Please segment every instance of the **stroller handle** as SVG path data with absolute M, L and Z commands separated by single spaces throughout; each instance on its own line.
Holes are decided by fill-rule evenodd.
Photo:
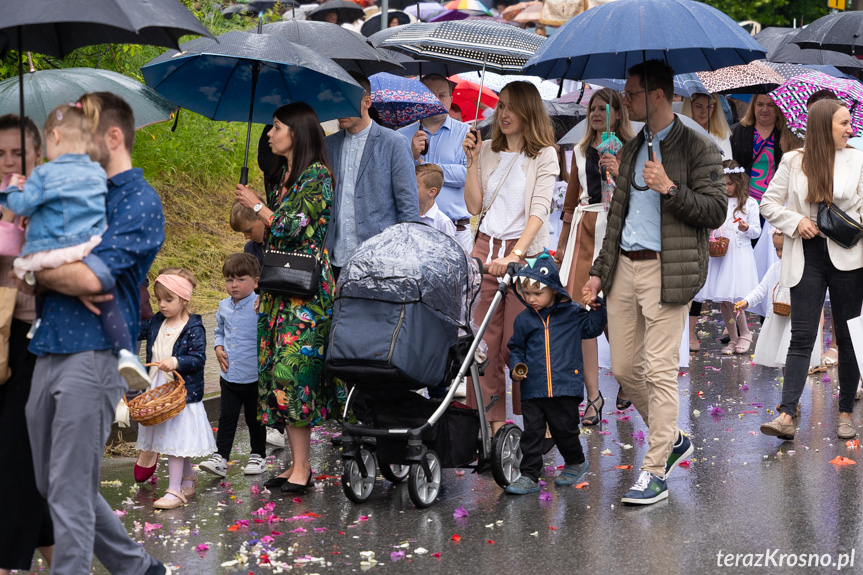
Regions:
M 512 263 L 508 264 L 507 268 L 506 273 L 510 278 L 514 277 L 525 265 L 517 262 Z M 478 258 L 474 258 L 479 264 L 483 274 L 488 274 L 490 269 L 490 265 L 484 263 Z

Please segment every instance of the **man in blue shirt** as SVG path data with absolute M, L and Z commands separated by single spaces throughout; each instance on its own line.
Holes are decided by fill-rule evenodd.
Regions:
M 468 125 L 451 118 L 448 113 L 424 118 L 421 123 L 412 124 L 399 130 L 411 143 L 411 149 L 415 164 L 432 163 L 441 167 L 444 173 L 444 184 L 435 200 L 439 208 L 456 226 L 455 238 L 468 255 L 472 252 L 473 240 L 470 228 L 470 214 L 467 210 L 464 198 L 464 189 L 466 173 L 466 158 L 462 143 L 469 129 Z M 446 78 L 438 74 L 430 74 L 422 77 L 422 83 L 437 96 L 448 110 L 452 103 L 452 86 Z M 422 154 L 427 142 L 429 151 Z
M 92 303 L 111 297 L 101 295 L 115 287 L 120 308 L 131 333 L 139 332 L 140 300 L 139 288 L 164 240 L 164 219 L 161 200 L 143 178 L 142 170 L 132 168 L 131 153 L 135 135 L 132 109 L 121 98 L 108 93 L 97 93 L 101 106 L 99 126 L 94 138 L 100 149 L 100 161 L 108 176 L 107 211 L 108 226 L 101 243 L 84 261 L 37 273 L 28 283 L 46 291 L 42 322 L 29 347 L 38 356 L 26 413 L 38 490 L 48 499 L 54 523 L 56 545 L 51 570 L 55 575 L 90 573 L 94 554 L 111 573 L 161 575 L 171 571 L 132 541 L 122 523 L 99 493 L 101 459 L 116 407 L 127 387 L 116 371 L 116 359 Z

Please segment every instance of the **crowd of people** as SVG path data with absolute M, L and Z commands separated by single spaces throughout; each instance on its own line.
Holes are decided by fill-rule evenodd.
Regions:
M 168 457 L 168 489 L 153 505 L 164 510 L 180 507 L 196 496 L 198 480 L 192 459 L 204 458 L 198 469 L 225 477 L 241 411 L 249 428 L 250 451 L 242 472 L 263 475 L 268 433 L 285 434 L 292 462 L 263 485 L 284 493 L 301 493 L 315 483 L 309 457 L 312 427 L 343 416 L 346 384 L 328 375 L 325 362 L 339 275 L 363 242 L 398 222 L 422 222 L 454 238 L 467 257 L 485 264 L 475 319 L 479 323 L 512 263 L 522 266 L 483 335 L 489 362 L 481 381 L 482 399 L 467 385 L 465 403 L 475 408 L 492 396 L 500 398 L 487 412 L 492 434 L 505 425 L 508 407 L 523 417 L 521 476 L 505 490 L 513 495 L 539 491 L 543 453 L 556 444 L 566 463 L 553 482 L 562 486 L 575 485 L 588 469 L 578 426 L 602 425 L 605 399 L 599 390 L 599 337 L 608 341 L 619 410 L 633 405 L 648 428 L 648 450 L 623 503 L 648 505 L 669 497 L 669 475 L 694 452 L 691 440 L 678 428 L 678 377 L 681 343 L 688 332 L 691 350 L 699 349 L 694 324 L 702 301 L 717 302 L 730 338 L 723 354 L 748 354 L 753 338 L 745 311 L 767 303 L 754 360 L 768 367 L 786 366 L 780 415 L 761 427 L 763 434 L 793 439 L 805 376 L 822 362 L 817 343 L 826 291 L 830 291 L 840 380 L 838 437 L 856 436 L 851 417 L 860 376 L 846 323 L 863 307 L 863 245 L 841 246 L 818 214 L 825 204 L 860 222 L 863 214 L 863 153 L 846 146 L 851 131 L 848 107 L 830 95 L 811 105 L 805 147 L 792 138 L 773 102 L 756 95 L 742 120 L 729 128 L 719 95 L 695 95 L 683 108 L 709 135 L 688 128 L 674 112 L 673 69 L 660 60 L 632 66 L 622 92 L 600 89 L 589 98 L 584 138 L 570 151 L 561 148 L 536 86 L 515 81 L 502 88 L 488 138 L 445 113 L 393 132 L 373 121 L 369 80 L 355 74 L 363 90 L 360 116 L 340 119 L 338 132 L 326 136 L 312 107 L 299 102 L 276 109 L 258 152 L 266 189 L 237 185 L 229 223 L 248 240 L 244 253 L 230 255 L 222 266 L 227 297 L 220 302 L 211 343 L 199 316 L 191 311 L 196 280 L 187 269 L 159 269 L 151 286 L 159 311 L 142 321 L 142 287 L 165 237 L 160 198 L 130 161 L 135 133 L 130 106 L 112 94 L 96 93 L 51 112 L 44 131 L 24 120 L 27 165 L 21 165 L 19 118 L 0 116 L 0 167 L 3 222 L 30 217 L 23 257 L 3 257 L 2 283 L 19 288 L 10 340 L 11 378 L 0 389 L 0 455 L 19 469 L 0 478 L 0 505 L 22 519 L 0 524 L 0 569 L 27 569 L 37 547 L 56 573 L 88 573 L 93 554 L 112 572 L 160 574 L 170 570 L 135 544 L 99 492 L 99 466 L 115 408 L 128 388 L 156 388 L 183 380 L 186 406 L 176 417 L 139 430 L 135 480 L 145 481 L 156 471 L 160 454 Z M 319 262 L 320 276 L 305 296 L 258 288 L 272 254 L 301 254 Z M 221 395 L 218 431 L 215 437 L 202 407 L 205 352 L 212 343 L 219 366 Z M 449 108 L 453 89 L 446 78 L 432 74 L 421 80 Z M 554 188 L 566 186 L 560 222 L 551 222 Z M 94 181 L 80 190 L 63 185 L 71 169 Z M 147 371 L 137 364 L 131 333 L 146 343 Z M 789 293 L 790 317 L 777 306 L 777 292 Z M 62 193 L 87 200 L 70 210 Z M 603 144 L 613 135 L 623 147 L 611 150 Z M 549 224 L 560 226 L 559 239 L 551 240 Z

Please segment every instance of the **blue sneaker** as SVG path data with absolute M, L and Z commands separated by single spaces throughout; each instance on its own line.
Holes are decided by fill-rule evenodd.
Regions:
M 665 468 L 665 479 L 667 480 L 671 472 L 681 463 L 690 457 L 694 451 L 694 447 L 687 435 L 681 431 L 678 438 L 666 463 Z
M 623 503 L 641 505 L 647 505 L 652 504 L 667 498 L 668 493 L 666 481 L 646 471 L 641 471 L 638 481 L 635 484 L 624 496 L 621 500 Z
M 521 495 L 532 493 L 539 492 L 540 488 L 537 482 L 530 478 L 524 475 L 522 475 L 515 481 L 505 488 L 505 492 L 510 494 Z
M 553 482 L 557 486 L 571 486 L 576 484 L 581 479 L 588 469 L 589 465 L 587 460 L 586 460 L 580 464 L 565 465 Z

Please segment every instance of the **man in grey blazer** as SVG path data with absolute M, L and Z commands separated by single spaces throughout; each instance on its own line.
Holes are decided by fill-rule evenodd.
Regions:
M 335 176 L 336 186 L 331 217 L 332 232 L 329 236 L 327 245 L 336 276 L 362 242 L 395 223 L 419 221 L 419 206 L 414 164 L 408 140 L 396 132 L 382 127 L 372 121 L 369 115 L 371 104 L 371 90 L 368 78 L 352 73 L 353 77 L 364 89 L 361 105 L 361 117 L 339 118 L 340 131 L 325 138 L 326 149 Z

